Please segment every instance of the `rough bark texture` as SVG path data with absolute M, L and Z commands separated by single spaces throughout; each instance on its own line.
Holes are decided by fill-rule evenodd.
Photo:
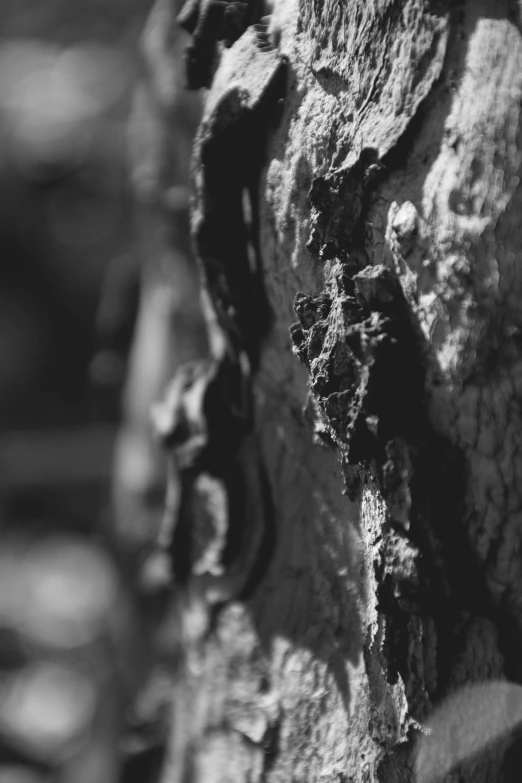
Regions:
M 193 85 L 210 84 L 194 153 L 193 235 L 200 262 L 212 357 L 177 374 L 156 419 L 171 457 L 171 479 L 162 542 L 170 551 L 179 604 L 184 662 L 174 689 L 170 743 L 162 782 L 413 781 L 415 744 L 432 709 L 465 684 L 494 680 L 521 681 L 520 438 L 520 255 L 520 106 L 522 91 L 522 43 L 517 2 L 274 0 L 273 7 L 200 1 L 185 9 L 182 22 L 193 35 L 188 73 Z M 426 767 L 417 769 L 419 780 L 504 781 L 517 779 L 505 738 L 444 777 Z M 450 757 L 470 716 L 455 709 L 444 725 Z M 505 705 L 482 700 L 478 710 L 493 717 Z

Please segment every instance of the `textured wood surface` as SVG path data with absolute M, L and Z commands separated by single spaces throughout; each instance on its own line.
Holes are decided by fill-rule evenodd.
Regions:
M 276 539 L 260 583 L 247 601 L 228 600 L 218 608 L 201 581 L 189 578 L 181 614 L 185 665 L 173 692 L 172 742 L 162 781 L 246 781 L 413 781 L 414 747 L 433 708 L 466 683 L 520 678 L 519 407 L 519 206 L 521 51 L 518 8 L 506 2 L 335 2 L 274 0 L 258 34 L 249 29 L 216 59 L 214 77 L 206 101 L 208 116 L 228 90 L 227 118 L 199 132 L 209 157 L 200 157 L 194 175 L 198 188 L 193 218 L 213 313 L 226 337 L 213 346 L 218 361 L 229 341 L 250 357 L 248 381 L 254 411 L 247 448 L 255 448 L 267 473 Z M 250 138 L 263 163 L 258 180 L 239 181 L 250 189 L 257 264 L 271 314 L 269 329 L 237 329 L 242 308 L 220 315 L 224 289 L 213 287 L 208 265 L 227 247 L 234 251 L 224 273 L 229 291 L 249 280 L 231 236 L 219 247 L 199 229 L 209 213 L 201 185 L 231 148 L 219 136 L 219 128 L 239 127 L 264 88 L 256 63 L 265 56 L 268 75 L 275 57 L 286 62 L 286 89 L 278 111 Z M 445 780 L 513 781 L 502 741 Z M 484 738 L 469 709 L 460 702 L 444 723 L 447 741 L 477 733 L 476 749 Z M 258 510 L 247 506 L 242 519 L 247 531 Z M 505 704 L 483 702 L 480 709 L 503 712 Z M 222 172 L 224 198 L 230 199 L 233 185 Z

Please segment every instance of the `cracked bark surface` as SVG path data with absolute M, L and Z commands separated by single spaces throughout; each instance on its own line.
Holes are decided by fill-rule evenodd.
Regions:
M 161 782 L 332 781 L 414 781 L 414 747 L 432 710 L 463 685 L 497 679 L 521 683 L 520 432 L 521 342 L 520 111 L 522 91 L 522 44 L 519 5 L 513 2 L 384 1 L 275 0 L 269 9 L 250 5 L 243 31 L 228 35 L 221 25 L 242 4 L 192 3 L 182 21 L 199 34 L 189 56 L 190 73 L 203 36 L 204 70 L 212 75 L 194 155 L 193 234 L 199 255 L 212 357 L 178 374 L 156 417 L 171 460 L 170 487 L 162 543 L 169 550 L 178 603 L 183 661 L 173 689 L 171 735 Z M 517 780 L 517 746 L 506 736 L 449 773 L 421 779 L 499 781 Z M 455 711 L 445 726 L 451 755 L 465 719 Z M 487 715 L 510 706 L 482 703 Z

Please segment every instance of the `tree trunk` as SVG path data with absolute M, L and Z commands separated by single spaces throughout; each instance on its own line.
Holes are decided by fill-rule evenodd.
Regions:
M 170 482 L 161 543 L 170 553 L 178 605 L 183 662 L 173 690 L 171 732 L 162 783 L 260 783 L 266 781 L 517 781 L 516 746 L 509 731 L 522 717 L 517 683 L 522 681 L 520 440 L 521 340 L 520 105 L 522 90 L 522 44 L 518 3 L 505 1 L 275 0 L 269 14 L 256 3 L 192 1 L 180 21 L 193 34 L 186 61 L 191 87 L 209 86 L 193 156 L 193 236 L 200 264 L 212 356 L 178 372 L 155 419 L 170 456 Z

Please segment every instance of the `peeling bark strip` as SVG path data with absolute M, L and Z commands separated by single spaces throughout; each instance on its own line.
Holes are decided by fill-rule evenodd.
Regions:
M 181 615 L 186 664 L 175 690 L 171 747 L 163 781 L 385 783 L 415 780 L 415 746 L 435 705 L 456 704 L 437 724 L 439 745 L 424 744 L 417 769 L 424 779 L 512 783 L 519 778 L 516 743 L 509 747 L 508 690 L 488 687 L 475 693 L 501 693 L 496 705 L 482 704 L 499 726 L 486 734 L 470 713 L 473 697 L 458 701 L 461 686 L 495 679 L 522 682 L 522 633 L 520 341 L 522 231 L 520 220 L 522 45 L 518 5 L 506 1 L 360 0 L 274 0 L 263 28 L 255 26 L 263 12 L 256 4 L 203 2 L 188 6 L 182 21 L 193 34 L 188 81 L 211 85 L 194 155 L 193 232 L 201 266 L 212 346 L 211 360 L 188 368 L 175 380 L 159 419 L 173 462 L 166 530 L 178 579 L 186 585 Z M 209 620 L 211 602 L 220 602 L 221 612 Z M 485 736 L 504 738 L 484 750 Z
M 207 103 L 197 138 L 193 165 L 197 175 L 192 227 L 207 299 L 212 359 L 184 366 L 177 374 L 162 406 L 157 407 L 155 416 L 158 433 L 171 454 L 172 470 L 166 515 L 161 544 L 171 549 L 174 577 L 184 585 L 191 575 L 198 578 L 206 595 L 216 602 L 249 593 L 262 574 L 272 536 L 270 488 L 252 435 L 255 425 L 252 395 L 252 379 L 259 360 L 260 342 L 268 327 L 268 309 L 260 272 L 257 239 L 257 194 L 264 140 L 279 98 L 285 93 L 285 61 L 278 54 L 260 49 L 257 31 L 250 29 L 223 58 Z
M 249 26 L 260 20 L 261 0 L 247 0 L 243 2 L 236 0 L 187 0 L 178 16 L 179 25 L 192 35 L 192 41 L 185 52 L 185 63 L 188 89 L 196 89 L 210 86 L 217 59 L 217 42 L 222 42 L 229 48 L 244 32 Z

